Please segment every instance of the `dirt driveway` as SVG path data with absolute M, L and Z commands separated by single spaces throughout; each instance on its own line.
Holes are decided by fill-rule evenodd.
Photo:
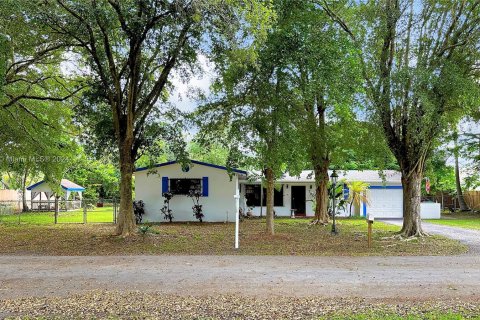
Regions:
M 452 299 L 459 298 L 478 301 L 480 297 L 480 256 L 422 257 L 321 257 L 269 256 L 129 256 L 73 257 L 17 256 L 0 256 L 0 299 L 34 296 L 64 296 L 96 289 L 129 291 L 137 290 L 179 295 L 203 295 L 232 294 L 256 297 L 267 296 L 300 297 L 311 296 L 331 298 L 336 297 L 362 297 L 373 300 L 384 299 Z

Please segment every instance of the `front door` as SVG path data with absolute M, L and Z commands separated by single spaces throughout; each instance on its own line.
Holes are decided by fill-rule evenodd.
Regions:
M 306 187 L 304 186 L 292 186 L 291 189 L 291 203 L 292 203 L 291 207 L 292 209 L 296 209 L 295 212 L 296 215 L 306 215 Z

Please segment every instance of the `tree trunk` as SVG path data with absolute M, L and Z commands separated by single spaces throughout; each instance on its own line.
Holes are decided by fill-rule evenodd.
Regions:
M 266 232 L 271 235 L 274 235 L 274 207 L 273 209 L 274 203 L 274 176 L 273 171 L 271 168 L 267 168 L 266 171 L 267 188 L 266 203 Z
M 400 234 L 405 237 L 418 236 L 424 236 L 425 234 L 422 229 L 421 224 L 420 210 L 421 198 L 421 188 L 422 174 L 418 172 L 413 172 L 409 178 L 406 175 L 402 170 L 403 201 L 403 225 Z
M 328 161 L 323 161 L 322 165 L 316 165 L 314 168 L 315 173 L 316 191 L 315 219 L 314 223 L 315 222 L 321 224 L 328 224 L 328 184 L 329 180 L 328 171 Z
M 459 163 L 458 152 L 454 152 L 455 162 L 455 168 L 456 188 L 457 198 L 459 205 L 460 211 L 470 211 L 470 209 L 466 203 L 463 195 L 460 178 L 459 167 Z
M 25 168 L 25 169 L 22 181 L 22 212 L 28 212 L 29 210 L 27 201 L 26 196 L 26 185 L 28 174 L 28 168 Z
M 132 192 L 132 180 L 134 165 L 131 153 L 132 147 L 132 143 L 126 141 L 120 144 L 120 171 L 121 175 L 120 188 L 120 205 L 117 223 L 117 227 L 116 234 L 126 238 L 135 232 L 135 219 L 133 211 Z

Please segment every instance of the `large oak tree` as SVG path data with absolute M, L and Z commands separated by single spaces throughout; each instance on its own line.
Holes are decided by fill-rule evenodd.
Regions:
M 421 225 L 420 212 L 421 184 L 426 162 L 432 151 L 436 141 L 456 114 L 465 104 L 472 103 L 471 98 L 479 88 L 474 77 L 479 60 L 480 34 L 480 1 L 460 0 L 438 1 L 392 0 L 362 1 L 354 6 L 357 16 L 351 21 L 352 16 L 346 7 L 336 7 L 333 2 L 324 0 L 317 2 L 351 37 L 357 44 L 359 57 L 362 64 L 367 96 L 374 120 L 383 130 L 387 142 L 399 165 L 402 175 L 403 195 L 403 226 L 400 233 L 404 236 L 420 236 L 424 234 Z
M 38 179 L 43 175 L 45 180 L 55 182 L 61 179 L 75 154 L 76 146 L 71 135 L 75 131 L 71 121 L 72 111 L 71 97 L 83 89 L 81 82 L 62 74 L 60 66 L 63 56 L 59 45 L 62 41 L 48 32 L 46 27 L 31 17 L 36 6 L 33 2 L 4 0 L 0 4 L 0 168 L 0 172 L 6 172 L 9 178 L 9 183 L 12 188 L 23 190 L 23 210 L 28 208 L 25 196 L 25 187 L 33 178 Z
M 146 123 L 156 119 L 151 119 L 155 111 L 161 112 L 166 100 L 169 81 L 174 70 L 188 74 L 191 66 L 195 64 L 198 52 L 208 48 L 210 53 L 230 49 L 229 43 L 247 46 L 247 37 L 262 31 L 265 23 L 269 18 L 269 9 L 262 5 L 262 1 L 176 0 L 43 0 L 38 15 L 39 19 L 50 28 L 52 33 L 62 37 L 65 45 L 74 53 L 78 53 L 81 58 L 77 63 L 87 69 L 95 93 L 108 108 L 118 150 L 121 179 L 120 193 L 121 197 L 117 229 L 118 235 L 129 236 L 134 230 L 134 217 L 132 207 L 132 177 L 135 159 L 145 139 Z

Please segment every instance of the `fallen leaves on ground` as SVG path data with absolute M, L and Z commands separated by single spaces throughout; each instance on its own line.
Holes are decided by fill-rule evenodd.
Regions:
M 461 301 L 449 301 L 384 303 L 372 303 L 363 299 L 343 299 L 272 297 L 210 296 L 176 296 L 142 292 L 126 292 L 94 291 L 88 293 L 56 298 L 29 298 L 0 301 L 0 316 L 9 319 L 266 319 L 330 319 L 335 316 L 339 319 L 363 315 L 368 319 L 373 318 L 377 319 L 388 318 L 387 315 L 401 317 L 409 316 L 413 319 L 425 319 L 427 314 L 440 315 L 456 315 L 456 319 L 469 318 L 477 318 L 480 314 L 480 308 L 478 304 Z
M 438 236 L 434 236 L 408 241 L 403 241 L 392 236 L 400 227 L 375 222 L 373 236 L 373 248 L 368 248 L 366 239 L 367 227 L 365 220 L 355 219 L 341 219 L 337 222 L 339 235 L 331 235 L 329 226 L 309 225 L 310 219 L 275 219 L 275 235 L 268 235 L 265 231 L 266 227 L 264 219 L 252 219 L 243 221 L 240 226 L 240 249 L 234 250 L 234 223 L 162 223 L 151 226 L 152 233 L 124 238 L 113 236 L 115 228 L 114 224 L 13 225 L 0 225 L 0 254 L 29 255 L 152 255 L 170 254 L 191 255 L 291 255 L 314 256 L 374 256 L 395 255 L 399 256 L 412 255 L 451 255 L 465 253 L 468 248 L 457 241 Z

